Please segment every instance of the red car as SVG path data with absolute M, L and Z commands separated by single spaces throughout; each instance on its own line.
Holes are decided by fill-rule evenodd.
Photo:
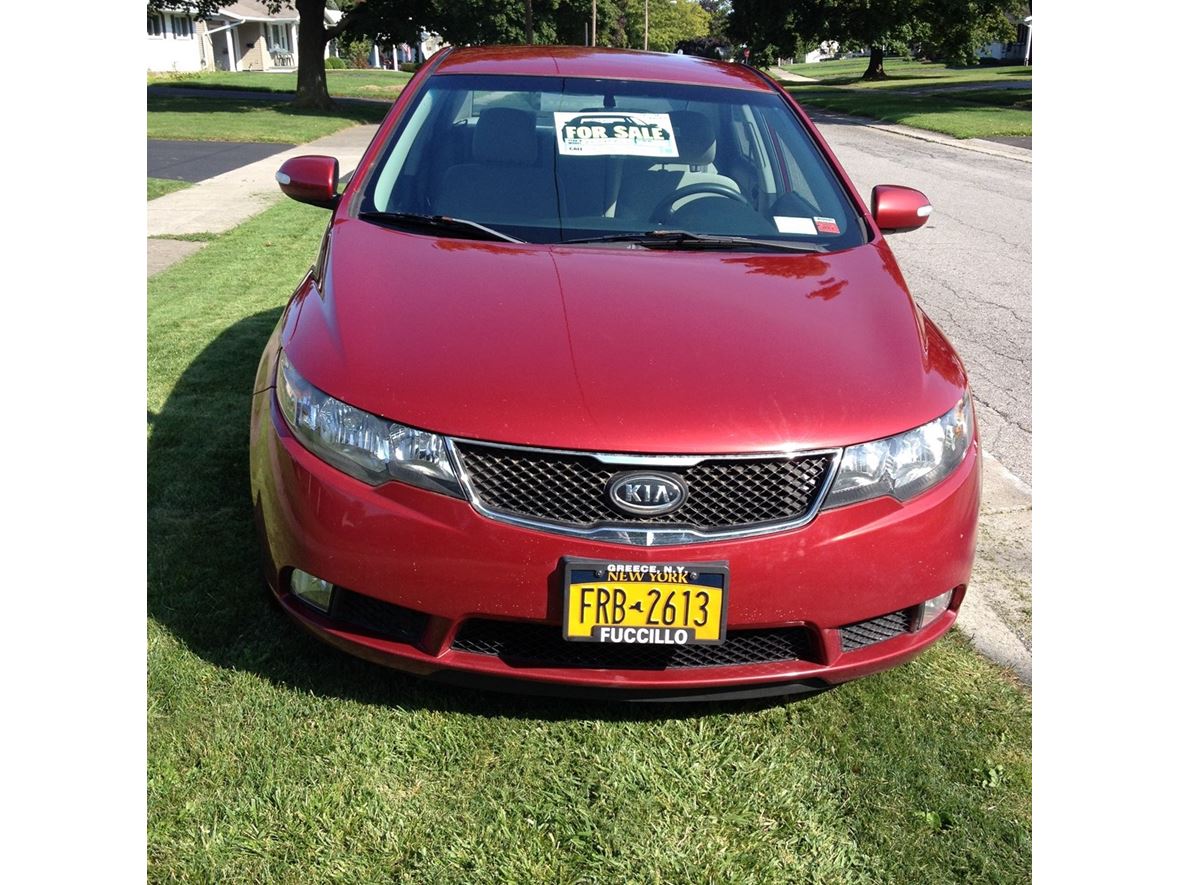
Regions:
M 422 676 L 491 687 L 636 699 L 738 697 L 815 691 L 905 662 L 948 631 L 963 599 L 972 564 L 980 490 L 980 456 L 967 377 L 951 345 L 913 300 L 882 232 L 918 229 L 931 211 L 925 196 L 904 187 L 878 186 L 867 208 L 810 120 L 780 87 L 757 70 L 688 56 L 578 48 L 510 47 L 446 50 L 425 63 L 401 94 L 341 195 L 332 157 L 288 160 L 276 176 L 288 196 L 334 210 L 316 262 L 296 290 L 261 357 L 250 420 L 252 489 L 269 586 L 290 616 L 324 640 L 351 653 Z

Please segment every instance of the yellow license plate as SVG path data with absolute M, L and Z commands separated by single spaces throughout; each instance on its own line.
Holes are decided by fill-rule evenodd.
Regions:
M 724 563 L 628 564 L 567 559 L 565 566 L 565 600 L 563 635 L 566 640 L 608 643 L 665 645 L 716 644 L 725 640 L 728 579 L 728 566 Z

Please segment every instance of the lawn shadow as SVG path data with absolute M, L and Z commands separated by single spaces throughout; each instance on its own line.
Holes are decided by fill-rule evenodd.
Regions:
M 882 81 L 865 81 L 861 74 L 821 79 L 813 84 L 805 84 L 809 86 L 846 86 L 859 84 L 867 82 L 876 83 L 900 83 L 906 81 L 915 80 L 919 81 L 933 79 L 939 74 L 923 73 L 902 73 L 892 74 L 886 67 L 886 79 Z
M 251 91 L 235 87 L 211 87 L 186 86 L 182 87 L 162 87 L 183 94 L 163 95 L 161 88 L 148 90 L 147 111 L 202 115 L 210 113 L 250 114 L 263 107 L 270 111 L 292 117 L 321 117 L 350 119 L 358 123 L 381 123 L 391 106 L 391 101 L 353 98 L 334 98 L 335 107 L 329 110 L 298 108 L 290 104 L 295 94 L 281 92 L 246 94 Z M 232 93 L 242 92 L 241 98 Z
M 224 330 L 186 367 L 160 411 L 149 414 L 148 479 L 148 615 L 196 656 L 218 667 L 251 672 L 271 682 L 301 691 L 401 709 L 425 709 L 483 716 L 546 720 L 655 720 L 759 709 L 784 703 L 776 698 L 725 703 L 634 704 L 519 696 L 451 686 L 422 680 L 349 656 L 314 639 L 286 617 L 274 603 L 263 579 L 249 491 L 249 415 L 254 374 L 261 351 L 281 313 L 278 308 L 250 315 Z

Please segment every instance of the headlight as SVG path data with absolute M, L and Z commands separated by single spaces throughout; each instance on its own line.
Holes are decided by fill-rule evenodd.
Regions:
M 292 431 L 304 446 L 321 458 L 346 473 L 373 485 L 395 480 L 457 497 L 464 497 L 442 436 L 397 424 L 337 400 L 314 387 L 295 370 L 284 351 L 280 358 L 276 382 L 276 392 L 281 411 Z
M 824 508 L 831 508 L 882 496 L 890 496 L 905 501 L 936 484 L 947 476 L 963 461 L 973 436 L 973 415 L 969 391 L 957 405 L 938 419 L 914 429 L 888 438 L 846 448 L 835 479 L 825 501 Z

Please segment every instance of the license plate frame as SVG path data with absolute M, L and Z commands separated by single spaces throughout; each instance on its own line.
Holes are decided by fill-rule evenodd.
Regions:
M 619 645 L 722 644 L 726 639 L 730 577 L 728 561 L 643 563 L 565 558 L 563 572 L 562 634 L 566 641 Z M 589 632 L 585 632 L 587 627 L 585 585 L 589 583 L 609 584 L 610 597 L 607 603 L 612 623 L 600 623 L 599 597 L 596 591 L 591 605 L 593 609 Z M 652 591 L 661 594 L 653 604 L 660 611 L 654 623 L 648 603 L 652 603 Z M 619 603 L 614 591 L 623 591 L 623 621 L 617 621 Z M 618 631 L 634 628 L 630 641 L 617 639 Z M 675 618 L 668 624 L 663 609 L 667 605 L 673 606 Z M 701 608 L 700 591 L 708 598 L 707 612 Z M 690 609 L 694 601 L 698 606 L 695 618 Z M 704 624 L 693 625 L 703 614 L 706 619 Z M 635 612 L 635 601 L 646 606 Z M 682 595 L 686 590 L 691 595 L 686 602 Z M 688 635 L 682 638 L 676 631 L 686 631 Z M 611 628 L 612 632 L 603 634 L 603 628 Z M 645 573 L 653 576 L 643 580 Z

